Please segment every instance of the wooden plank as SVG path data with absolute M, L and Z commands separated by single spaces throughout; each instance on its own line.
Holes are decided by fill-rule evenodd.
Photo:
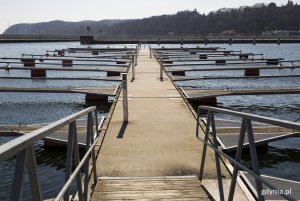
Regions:
M 110 77 L 33 77 L 35 78 L 29 77 L 14 77 L 4 76 L 0 76 L 0 79 L 4 79 L 21 80 L 82 80 L 101 81 L 105 81 L 120 82 L 121 80 L 120 76 Z
M 148 199 L 155 200 L 157 199 L 162 200 L 210 200 L 210 198 L 203 189 L 200 182 L 196 177 L 192 179 L 157 179 L 153 180 L 141 179 L 129 179 L 113 180 L 115 179 L 107 180 L 99 180 L 96 185 L 92 200 L 150 200 Z
M 270 88 L 268 89 L 264 88 L 260 89 L 252 89 L 232 90 L 219 90 L 209 89 L 189 88 L 181 87 L 180 89 L 182 90 L 188 99 L 196 99 L 215 96 L 213 97 L 220 96 L 239 95 L 264 95 L 283 94 L 296 94 L 300 93 L 300 88 L 285 88 L 277 89 L 279 88 L 274 89 Z
M 107 96 L 114 96 L 116 91 L 116 87 L 107 87 L 99 88 L 101 87 L 82 88 L 29 88 L 11 87 L 0 87 L 0 92 L 11 92 L 38 93 L 72 93 L 91 94 Z
M 235 66 L 217 67 L 208 67 L 194 68 L 190 68 L 186 67 L 184 68 L 174 67 L 176 66 L 172 67 L 169 65 L 171 64 L 167 65 L 166 64 L 165 68 L 167 72 L 186 71 L 237 71 L 255 68 L 268 70 L 272 70 L 276 69 L 280 70 L 285 69 L 296 69 L 300 68 L 300 65 L 288 66 L 290 65 L 282 66 L 274 66 L 256 65 L 241 65 L 235 64 Z M 215 65 L 215 64 L 207 64 L 205 65 L 210 66 Z M 180 66 L 179 64 L 178 66 Z M 168 67 L 169 66 L 171 67 Z
M 284 75 L 266 76 L 218 76 L 214 77 L 210 76 L 177 76 L 171 75 L 171 78 L 175 81 L 181 81 L 198 80 L 206 80 L 223 79 L 258 79 L 264 78 L 266 79 L 283 78 L 289 78 L 296 77 L 300 77 L 300 75 Z
M 115 72 L 126 73 L 126 68 L 115 67 L 105 68 L 96 67 L 94 68 L 74 68 L 50 67 L 9 67 L 9 70 L 39 70 L 56 71 L 77 71 L 94 72 Z M 7 70 L 7 67 L 0 67 L 0 69 L 5 70 Z

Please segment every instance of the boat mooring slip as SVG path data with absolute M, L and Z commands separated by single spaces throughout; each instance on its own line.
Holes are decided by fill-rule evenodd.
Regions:
M 57 200 L 73 198 L 81 200 L 137 199 L 208 200 L 247 200 L 282 199 L 295 200 L 300 199 L 299 182 L 262 174 L 260 167 L 260 154 L 268 152 L 268 143 L 280 140 L 300 136 L 300 123 L 255 114 L 250 112 L 236 111 L 220 107 L 218 101 L 219 97 L 236 96 L 265 96 L 293 94 L 300 94 L 300 88 L 292 86 L 284 87 L 249 86 L 245 87 L 238 84 L 237 80 L 254 80 L 258 86 L 261 80 L 288 79 L 297 78 L 300 74 L 279 74 L 288 69 L 299 70 L 299 60 L 286 60 L 282 58 L 264 58 L 263 54 L 213 47 L 160 47 L 145 49 L 140 44 L 133 48 L 124 47 L 83 47 L 49 50 L 44 54 L 28 54 L 24 52 L 22 56 L 1 57 L 0 62 L 0 71 L 6 72 L 4 77 L 1 73 L 0 79 L 6 81 L 13 80 L 14 85 L 4 84 L 0 87 L 0 93 L 29 94 L 82 94 L 86 97 L 82 102 L 87 105 L 85 109 L 56 120 L 48 125 L 42 124 L 30 125 L 0 125 L 1 135 L 21 135 L 0 146 L 0 162 L 4 161 L 16 155 L 15 171 L 12 175 L 12 191 L 10 198 L 22 197 L 23 183 L 18 182 L 24 179 L 27 168 L 30 184 L 36 189 L 28 193 L 38 200 L 54 198 Z M 65 169 L 65 179 L 56 195 L 45 197 L 39 182 L 44 176 L 37 173 L 36 156 L 32 145 L 40 140 L 44 140 L 44 147 L 54 151 L 62 148 L 66 150 Z M 224 81 L 239 85 L 239 88 L 229 88 L 201 85 L 206 81 Z M 108 112 L 100 117 L 97 107 L 110 99 L 111 106 Z M 262 194 L 268 189 L 292 189 L 290 193 L 271 195 Z M 51 80 L 57 82 L 69 82 L 67 87 L 51 87 L 46 83 Z M 70 81 L 88 81 L 97 83 L 83 86 L 72 85 Z M 17 86 L 19 81 L 30 82 L 28 86 Z M 243 157 L 248 157 L 252 167 L 246 165 Z M 201 82 L 199 85 L 189 86 L 191 81 Z M 266 71 L 278 71 L 278 74 L 265 74 Z M 242 71 L 237 75 L 231 72 Z M 31 71 L 24 75 L 18 73 Z M 67 77 L 60 75 L 67 72 Z

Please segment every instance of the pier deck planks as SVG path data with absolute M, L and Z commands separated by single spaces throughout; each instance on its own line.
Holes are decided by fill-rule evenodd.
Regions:
M 143 179 L 135 179 L 107 180 L 98 180 L 94 195 L 92 201 L 103 200 L 168 200 L 180 200 L 184 201 L 201 200 L 213 200 L 204 190 L 199 180 L 195 178 L 191 179 L 157 179 L 153 180 Z

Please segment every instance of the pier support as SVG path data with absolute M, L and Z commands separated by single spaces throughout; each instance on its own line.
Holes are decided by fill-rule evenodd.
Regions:
M 31 77 L 46 77 L 46 70 L 42 69 L 32 69 L 31 72 Z
M 279 63 L 279 59 L 266 59 L 266 64 L 269 65 L 278 65 Z
M 185 76 L 185 74 L 186 76 L 185 71 L 174 71 L 173 70 L 172 75 L 183 76 Z
M 86 94 L 85 97 L 85 102 L 88 103 L 97 103 L 102 102 L 100 103 L 108 102 L 108 96 L 103 96 L 92 94 Z
M 231 51 L 223 51 L 223 55 L 225 56 L 229 56 L 231 53 Z
M 65 67 L 72 67 L 73 65 L 73 60 L 69 59 L 63 59 L 62 62 L 62 66 Z
M 217 65 L 225 65 L 226 64 L 226 60 L 216 60 L 215 63 Z
M 198 106 L 201 105 L 216 106 L 217 104 L 217 97 L 213 96 L 211 97 L 205 97 L 194 99 L 190 99 L 190 100 L 192 103 L 193 104 Z
M 173 64 L 173 61 L 171 60 L 167 60 L 163 59 L 163 63 L 168 64 Z
M 200 54 L 199 57 L 199 59 L 207 59 L 207 55 L 205 54 Z
M 239 57 L 241 59 L 248 59 L 249 58 L 249 54 L 240 54 Z
M 21 61 L 23 63 L 24 67 L 35 67 L 35 59 L 27 58 L 22 58 Z
M 112 71 L 107 71 L 107 77 L 116 76 L 120 76 L 121 73 L 120 72 Z
M 117 61 L 116 64 L 126 64 L 126 61 Z
M 244 72 L 244 76 L 259 76 L 260 74 L 260 69 L 258 68 L 253 68 L 249 69 L 245 69 Z
M 92 55 L 99 55 L 99 51 L 93 50 L 92 53 Z
M 60 56 L 64 56 L 65 54 L 64 50 L 57 50 L 57 54 Z

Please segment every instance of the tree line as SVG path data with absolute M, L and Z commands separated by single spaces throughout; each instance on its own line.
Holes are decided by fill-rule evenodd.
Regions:
M 122 34 L 129 35 L 194 35 L 221 34 L 260 34 L 263 32 L 277 30 L 296 31 L 300 30 L 300 6 L 289 0 L 286 5 L 278 6 L 274 3 L 266 4 L 256 4 L 253 6 L 244 6 L 236 9 L 232 8 L 223 8 L 205 15 L 206 14 L 200 14 L 196 9 L 193 11 L 181 11 L 174 15 L 164 15 L 118 23 L 111 26 L 104 26 L 104 33 L 108 35 L 118 35 Z
M 250 6 L 245 6 L 238 8 L 224 8 L 205 14 L 199 13 L 196 9 L 192 11 L 181 11 L 173 15 L 167 15 L 155 16 L 147 18 L 130 20 L 120 20 L 86 21 L 74 23 L 59 21 L 45 23 L 31 24 L 24 24 L 14 25 L 7 29 L 3 34 L 33 34 L 41 35 L 46 34 L 64 34 L 85 35 L 89 34 L 96 35 L 122 35 L 126 36 L 149 35 L 172 35 L 176 36 L 193 35 L 216 35 L 220 34 L 227 35 L 246 35 L 253 34 L 258 35 L 270 31 L 278 30 L 293 31 L 299 33 L 300 27 L 300 6 L 292 1 L 288 0 L 287 4 L 279 6 L 274 3 L 266 4 L 261 3 Z

